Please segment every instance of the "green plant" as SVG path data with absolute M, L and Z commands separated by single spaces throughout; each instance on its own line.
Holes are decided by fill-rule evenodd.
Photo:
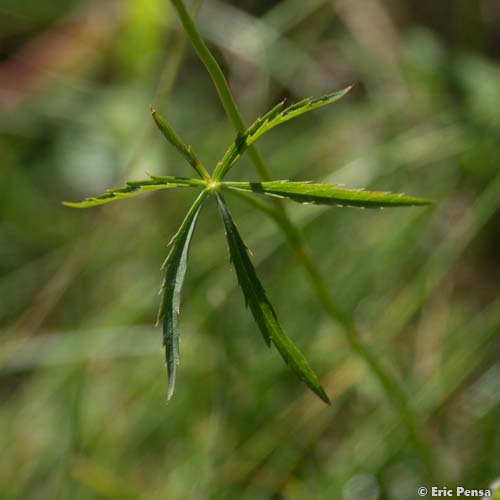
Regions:
M 269 130 L 304 113 L 337 101 L 349 91 L 351 87 L 317 98 L 308 98 L 285 108 L 284 100 L 257 120 L 244 132 L 240 132 L 210 175 L 192 148 L 185 143 L 155 110 L 151 111 L 156 124 L 165 137 L 184 157 L 200 178 L 152 176 L 146 180 L 128 182 L 125 187 L 111 190 L 95 197 L 88 198 L 81 202 L 64 202 L 68 207 L 85 208 L 135 196 L 144 192 L 168 188 L 189 187 L 201 190 L 177 232 L 170 242 L 171 249 L 162 267 L 166 271 L 162 287 L 162 300 L 158 315 L 158 322 L 163 320 L 163 335 L 168 371 L 168 383 L 167 400 L 173 395 L 179 356 L 179 330 L 178 321 L 181 293 L 186 271 L 189 248 L 195 225 L 203 203 L 210 196 L 215 197 L 225 228 L 231 261 L 234 267 L 247 304 L 268 346 L 274 345 L 285 361 L 302 381 L 325 402 L 329 404 L 329 399 L 305 358 L 283 330 L 260 282 L 250 259 L 248 252 L 231 215 L 223 195 L 223 191 L 245 192 L 289 199 L 301 203 L 306 203 L 373 208 L 429 204 L 429 200 L 391 193 L 342 188 L 332 184 L 316 184 L 308 182 L 275 181 L 263 182 L 231 182 L 223 180 L 230 170 L 249 147 Z
M 433 470 L 432 458 L 429 446 L 419 426 L 417 418 L 404 388 L 379 357 L 377 351 L 363 342 L 361 333 L 351 318 L 340 309 L 330 294 L 329 289 L 323 275 L 309 254 L 306 243 L 300 229 L 295 226 L 288 215 L 285 207 L 278 198 L 272 199 L 272 208 L 252 197 L 239 193 L 248 201 L 274 219 L 298 261 L 309 279 L 312 288 L 327 315 L 340 326 L 344 339 L 352 351 L 365 365 L 377 381 L 386 395 L 388 400 L 397 412 L 423 462 L 429 473 Z M 171 0 L 193 48 L 210 75 L 227 116 L 237 133 L 244 133 L 246 129 L 244 121 L 239 111 L 223 72 L 216 60 L 201 37 L 191 16 L 182 0 Z M 248 149 L 248 155 L 261 181 L 267 181 L 271 179 L 269 172 L 255 147 L 251 144 Z

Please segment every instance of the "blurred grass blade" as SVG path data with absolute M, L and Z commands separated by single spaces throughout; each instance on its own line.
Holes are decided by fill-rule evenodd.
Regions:
M 194 202 L 175 236 L 171 241 L 172 246 L 168 256 L 163 266 L 167 270 L 162 286 L 162 300 L 158 316 L 158 322 L 163 319 L 163 340 L 167 365 L 168 377 L 167 400 L 171 399 L 174 391 L 177 367 L 179 363 L 179 333 L 178 318 L 180 307 L 181 292 L 186 271 L 189 248 L 196 221 L 203 202 L 207 195 L 207 191 L 203 191 Z
M 200 176 L 202 178 L 209 179 L 209 174 L 194 152 L 191 146 L 185 144 L 182 140 L 159 113 L 151 106 L 150 110 L 153 118 L 157 126 L 164 136 L 184 157 Z
M 232 166 L 237 161 L 250 145 L 267 132 L 275 127 L 307 112 L 330 104 L 339 100 L 351 90 L 351 86 L 334 93 L 328 94 L 318 98 L 307 98 L 284 109 L 284 101 L 281 102 L 267 113 L 258 119 L 244 132 L 238 134 L 234 142 L 226 152 L 223 158 L 217 165 L 213 176 L 215 181 L 223 178 Z
M 63 205 L 74 208 L 86 208 L 96 206 L 123 199 L 133 197 L 146 192 L 163 189 L 182 187 L 202 187 L 206 184 L 197 179 L 192 179 L 179 177 L 159 176 L 150 176 L 149 180 L 131 181 L 127 182 L 125 187 L 122 188 L 110 189 L 105 193 L 92 197 L 86 198 L 80 202 L 63 202 Z
M 270 182 L 223 182 L 221 187 L 232 189 L 248 191 L 268 195 L 288 198 L 299 203 L 309 203 L 340 206 L 350 206 L 372 208 L 423 205 L 432 204 L 431 200 L 386 192 L 368 191 L 361 189 L 352 189 L 342 188 L 334 184 L 317 184 L 306 182 L 272 181 Z
M 235 268 L 239 283 L 243 291 L 247 303 L 268 345 L 272 342 L 276 347 L 285 361 L 302 381 L 318 396 L 325 402 L 329 404 L 330 402 L 317 377 L 310 367 L 306 359 L 282 329 L 277 319 L 275 312 L 266 295 L 248 255 L 248 251 L 238 232 L 235 224 L 222 197 L 217 194 L 218 205 L 224 222 L 230 252 L 231 260 Z

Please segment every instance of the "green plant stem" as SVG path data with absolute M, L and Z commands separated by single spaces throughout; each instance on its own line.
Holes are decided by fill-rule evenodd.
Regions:
M 223 72 L 218 63 L 210 51 L 201 37 L 195 25 L 182 0 L 170 0 L 176 10 L 194 49 L 209 73 L 213 81 L 224 109 L 233 126 L 237 132 L 244 132 L 246 128 L 243 119 L 239 112 L 228 84 Z M 261 179 L 269 182 L 271 178 L 260 156 L 254 147 L 250 146 L 248 149 L 248 153 Z
M 345 339 L 351 350 L 361 358 L 379 382 L 387 396 L 398 412 L 407 429 L 409 436 L 417 449 L 428 471 L 432 471 L 431 458 L 427 446 L 418 428 L 416 420 L 405 393 L 398 383 L 381 364 L 378 359 L 366 345 L 361 341 L 359 333 L 351 321 L 336 305 L 331 298 L 324 280 L 308 253 L 301 233 L 292 223 L 282 203 L 277 199 L 272 201 L 274 209 L 272 213 L 274 219 L 284 232 L 285 236 L 297 259 L 304 268 L 311 282 L 313 288 L 324 309 L 333 320 L 342 327 Z M 194 49 L 210 74 L 227 115 L 237 132 L 245 132 L 245 125 L 221 68 L 202 39 L 182 0 L 170 0 L 177 12 Z M 261 180 L 268 182 L 271 178 L 257 150 L 252 146 L 247 149 L 251 160 Z
M 236 129 L 240 131 L 245 131 L 244 123 L 238 111 L 231 92 L 224 75 L 219 65 L 211 53 L 199 34 L 190 15 L 187 10 L 182 0 L 171 0 L 172 4 L 177 11 L 180 19 L 196 52 L 202 61 L 208 71 L 214 82 L 221 101 L 231 121 Z

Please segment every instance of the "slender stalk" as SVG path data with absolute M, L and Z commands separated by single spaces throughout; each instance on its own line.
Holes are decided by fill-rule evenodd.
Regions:
M 244 132 L 246 127 L 242 117 L 239 112 L 228 84 L 223 72 L 221 68 L 201 37 L 195 25 L 182 0 L 171 0 L 172 4 L 177 11 L 180 19 L 187 33 L 193 47 L 197 54 L 209 73 L 213 81 L 225 111 L 233 126 L 239 132 Z M 254 146 L 248 147 L 248 153 L 261 179 L 267 181 L 272 180 L 260 156 Z
M 360 339 L 360 335 L 352 321 L 337 307 L 330 295 L 324 279 L 307 252 L 303 238 L 298 228 L 293 225 L 283 205 L 278 199 L 273 201 L 274 211 L 265 210 L 267 214 L 271 214 L 282 230 L 297 259 L 304 268 L 315 292 L 324 309 L 333 320 L 340 325 L 346 341 L 353 352 L 361 358 L 372 373 L 378 380 L 386 395 L 398 412 L 402 421 L 406 427 L 409 436 L 420 455 L 428 472 L 432 471 L 432 463 L 428 448 L 420 432 L 414 415 L 405 393 L 399 383 L 382 365 L 377 357 Z M 170 0 L 177 11 L 194 49 L 210 74 L 227 115 L 237 132 L 244 132 L 245 124 L 236 104 L 226 79 L 220 67 L 199 34 L 195 25 L 182 0 Z M 267 181 L 271 178 L 257 150 L 252 146 L 247 149 L 251 160 L 258 174 L 263 181 Z
M 182 0 L 171 0 L 172 4 L 177 11 L 181 21 L 196 52 L 206 67 L 215 84 L 218 94 L 227 114 L 236 129 L 240 131 L 244 131 L 244 123 L 238 111 L 231 92 L 221 68 L 211 53 L 199 34 L 190 15 L 189 14 Z
M 237 196 L 265 213 L 276 221 L 276 214 L 271 205 L 244 191 L 232 190 L 230 193 Z

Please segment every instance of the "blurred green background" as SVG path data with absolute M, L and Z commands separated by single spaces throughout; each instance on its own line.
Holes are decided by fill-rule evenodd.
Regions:
M 278 226 L 234 196 L 228 200 L 283 326 L 308 357 L 334 402 L 330 408 L 311 395 L 284 364 L 275 350 L 267 350 L 245 305 L 229 263 L 222 225 L 212 201 L 202 212 L 192 246 L 181 315 L 181 366 L 174 400 L 165 405 L 166 377 L 160 330 L 153 327 L 166 245 L 193 199 L 193 192 L 168 190 L 86 211 L 64 208 L 61 200 L 77 200 L 147 174 L 190 175 L 189 168 L 155 130 L 148 109 L 152 103 L 211 166 L 234 137 L 207 73 L 185 40 L 175 14 L 166 0 L 1 0 L 0 11 L 0 499 L 415 499 L 419 485 L 486 488 L 500 477 L 499 249 L 500 195 L 500 4 L 494 0 L 421 1 L 367 0 L 197 1 L 197 24 L 222 65 L 248 124 L 285 96 L 291 102 L 355 84 L 353 92 L 342 101 L 277 128 L 257 144 L 274 178 L 337 182 L 356 187 L 401 191 L 438 200 L 434 207 L 368 211 L 287 204 L 292 219 L 303 231 L 312 254 L 337 304 L 355 320 L 365 340 L 404 387 L 432 459 L 429 471 L 409 439 L 400 417 L 361 360 L 349 351 L 339 328 L 324 312 Z M 231 179 L 258 179 L 246 159 L 231 172 Z

